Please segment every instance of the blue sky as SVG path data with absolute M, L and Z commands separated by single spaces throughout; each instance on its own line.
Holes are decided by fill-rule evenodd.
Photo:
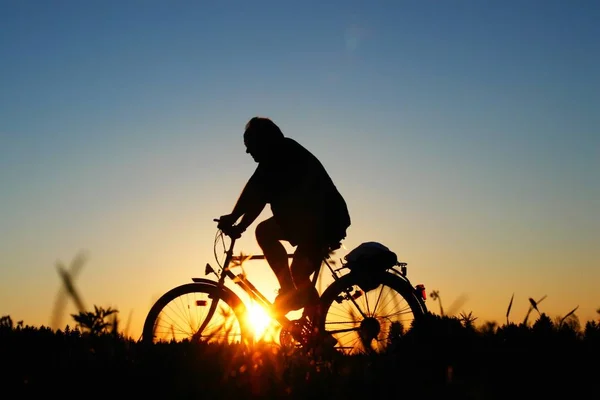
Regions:
M 120 308 L 123 319 L 131 311 L 135 330 L 155 297 L 175 285 L 186 282 L 212 259 L 213 217 L 228 213 L 255 164 L 244 152 L 241 136 L 245 122 L 254 115 L 270 116 L 284 131 L 320 157 L 348 202 L 353 222 L 346 243 L 348 250 L 364 241 L 378 240 L 392 248 L 407 262 L 414 281 L 440 291 L 446 304 L 464 296 L 463 308 L 485 319 L 502 320 L 511 295 L 515 292 L 517 316 L 525 314 L 528 297 L 548 296 L 544 304 L 549 315 L 563 315 L 579 304 L 581 320 L 594 318 L 600 299 L 594 283 L 600 278 L 600 73 L 600 4 L 593 1 L 332 1 L 328 2 L 158 1 L 4 1 L 0 7 L 0 313 L 35 325 L 47 324 L 59 283 L 54 264 L 58 259 L 66 263 L 82 248 L 91 254 L 78 282 L 89 303 Z M 255 272 L 270 294 L 269 269 L 261 265 Z M 257 251 L 251 233 L 240 244 L 245 251 Z

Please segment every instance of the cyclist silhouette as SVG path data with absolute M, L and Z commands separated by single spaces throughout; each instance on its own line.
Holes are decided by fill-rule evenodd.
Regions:
M 350 224 L 350 218 L 345 200 L 339 192 L 321 162 L 309 151 L 293 139 L 284 136 L 279 127 L 270 118 L 254 117 L 245 125 L 244 140 L 246 151 L 259 164 L 246 184 L 231 213 L 220 217 L 219 228 L 227 235 L 237 238 L 256 220 L 266 205 L 270 204 L 273 216 L 259 223 L 255 231 L 256 239 L 268 263 L 275 274 L 281 287 L 274 303 L 275 311 L 282 314 L 305 307 L 307 309 L 317 304 L 318 294 L 310 281 L 310 275 L 317 270 L 328 250 L 338 248 Z M 287 252 L 281 241 L 286 241 L 296 248 L 291 264 L 288 264 Z

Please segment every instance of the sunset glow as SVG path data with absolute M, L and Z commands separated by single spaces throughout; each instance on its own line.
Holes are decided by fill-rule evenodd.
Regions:
M 375 240 L 392 249 L 407 266 L 410 282 L 426 286 L 430 311 L 447 315 L 474 314 L 476 323 L 522 321 L 530 306 L 528 299 L 546 297 L 539 310 L 555 318 L 575 309 L 579 321 L 598 320 L 600 268 L 600 145 L 598 105 L 600 101 L 599 2 L 486 2 L 357 2 L 336 0 L 324 2 L 179 2 L 66 1 L 3 1 L 0 6 L 0 313 L 33 326 L 51 325 L 56 329 L 71 325 L 80 305 L 118 309 L 123 331 L 138 339 L 149 310 L 162 294 L 195 278 L 216 279 L 204 270 L 207 262 L 215 269 L 215 219 L 230 212 L 257 165 L 243 145 L 244 125 L 256 115 L 272 118 L 284 133 L 317 156 L 347 203 L 352 221 L 335 262 L 362 243 Z M 206 310 L 189 294 L 173 310 L 193 310 L 189 317 L 165 313 L 163 335 L 186 337 Z M 266 262 L 247 262 L 243 271 L 265 297 L 272 299 L 280 285 Z M 250 310 L 250 323 L 258 337 L 271 335 L 269 320 L 233 282 L 226 282 Z M 256 225 L 272 215 L 269 205 L 235 244 L 235 254 L 261 254 L 255 234 Z M 68 289 L 56 266 L 59 262 L 74 276 Z M 89 255 L 74 274 L 70 267 L 81 250 Z
M 253 329 L 255 339 L 259 340 L 265 338 L 266 335 L 270 326 L 274 322 L 263 308 L 259 305 L 255 303 L 249 303 L 247 308 L 248 313 L 247 317 L 251 328 Z

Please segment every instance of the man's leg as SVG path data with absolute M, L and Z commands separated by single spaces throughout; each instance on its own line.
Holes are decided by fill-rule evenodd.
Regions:
M 268 219 L 258 224 L 255 233 L 258 244 L 262 250 L 265 257 L 269 265 L 275 274 L 281 287 L 281 291 L 290 293 L 294 291 L 294 286 L 290 272 L 288 260 L 287 252 L 280 240 L 284 240 L 284 234 L 272 216 Z
M 291 266 L 291 272 L 294 283 L 298 291 L 298 295 L 301 299 L 305 306 L 313 306 L 318 303 L 319 295 L 316 289 L 310 280 L 310 276 L 319 269 L 327 250 L 324 246 L 316 243 L 302 243 L 297 246 Z

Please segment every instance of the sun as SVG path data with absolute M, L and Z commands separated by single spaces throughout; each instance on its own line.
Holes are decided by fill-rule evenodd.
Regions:
M 254 332 L 255 339 L 258 339 L 264 336 L 270 324 L 273 322 L 271 318 L 267 313 L 259 304 L 251 303 L 248 307 L 248 321 L 250 325 Z

